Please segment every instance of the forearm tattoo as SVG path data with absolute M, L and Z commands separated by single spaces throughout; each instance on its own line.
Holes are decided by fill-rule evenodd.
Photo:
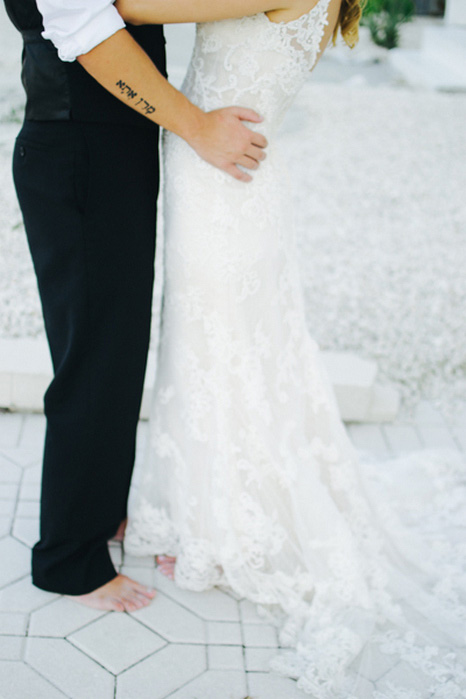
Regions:
M 118 80 L 115 87 L 119 88 L 122 95 L 124 94 L 128 100 L 133 102 L 138 96 L 138 93 L 122 80 Z M 153 106 L 143 98 L 139 97 L 137 101 L 133 103 L 133 107 L 139 107 L 142 112 L 147 116 L 154 113 L 157 109 Z

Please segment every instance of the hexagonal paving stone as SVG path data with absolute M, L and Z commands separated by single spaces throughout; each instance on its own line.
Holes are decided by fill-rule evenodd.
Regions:
M 12 517 L 0 516 L 0 538 L 2 538 L 10 534 L 10 532 L 12 525 Z
M 39 519 L 16 517 L 13 526 L 13 537 L 32 548 L 32 547 L 39 539 Z
M 156 597 L 149 606 L 132 613 L 134 617 L 156 632 L 165 639 L 173 642 L 196 643 L 205 643 L 206 639 L 205 623 L 189 611 L 177 604 L 159 591 Z
M 244 670 L 243 648 L 240 646 L 228 646 L 212 645 L 208 647 L 208 666 L 210 670 Z
M 16 499 L 18 491 L 18 483 L 0 483 L 0 500 L 12 500 Z
M 3 413 L 1 422 L 0 423 L 0 446 L 3 448 L 15 448 L 18 444 L 24 419 L 24 416 L 18 413 Z
M 153 588 L 155 587 L 153 581 L 154 574 L 154 570 L 149 568 L 143 567 L 136 567 L 121 565 L 119 569 L 121 573 L 140 583 L 149 587 Z
M 139 557 L 130 555 L 123 552 L 123 565 L 135 568 L 141 567 L 155 569 L 155 556 L 143 556 Z
M 5 517 L 12 518 L 14 514 L 16 503 L 14 500 L 9 500 L 0 500 L 0 516 Z
M 0 612 L 0 633 L 7 635 L 18 636 L 22 636 L 26 634 L 27 624 L 28 618 L 26 614 L 17 612 Z
M 164 699 L 206 670 L 206 650 L 204 645 L 170 644 L 135 666 L 118 676 L 116 699 Z
M 31 464 L 25 468 L 22 482 L 23 484 L 40 485 L 42 477 L 42 464 L 37 462 Z
M 242 645 L 241 627 L 239 623 L 225 622 L 215 622 L 209 621 L 207 624 L 207 636 L 209 644 L 230 645 Z
M 41 459 L 41 450 L 26 448 L 2 448 L 0 453 L 10 461 L 22 468 L 28 468 L 39 464 Z
M 23 472 L 21 467 L 10 460 L 1 455 L 0 456 L 0 482 L 5 483 L 19 483 Z
M 170 699 L 202 699 L 209 697 L 221 699 L 244 699 L 247 693 L 246 680 L 246 676 L 244 672 L 232 670 L 220 671 L 222 670 L 209 670 L 179 690 L 170 695 Z
M 0 591 L 0 610 L 30 612 L 50 602 L 59 596 L 55 594 L 41 590 L 33 585 L 30 576 L 27 576 L 18 581 L 11 584 Z
M 118 674 L 145 658 L 166 645 L 166 641 L 126 614 L 110 614 L 88 625 L 70 636 L 68 640 L 113 673 Z
M 247 671 L 262 672 L 269 672 L 269 662 L 271 658 L 275 656 L 277 652 L 275 648 L 269 648 L 249 647 L 245 649 L 245 663 Z
M 27 663 L 72 699 L 87 699 L 94 697 L 101 699 L 113 699 L 114 693 L 114 677 L 91 659 L 82 653 L 65 640 L 59 639 L 27 638 L 25 657 Z
M 18 662 L 0 662 L 0 685 L 3 697 L 8 697 L 8 699 L 28 699 L 32 697 L 35 699 L 69 699 L 64 694 L 25 664 Z
M 35 519 L 39 519 L 40 513 L 40 503 L 37 501 L 24 500 L 20 500 L 17 504 L 16 509 L 16 516 Z
M 278 644 L 276 630 L 274 626 L 263 624 L 243 624 L 243 628 L 244 642 L 246 646 L 267 647 L 276 647 Z
M 237 601 L 243 600 L 243 596 L 237 593 L 229 587 L 225 585 L 217 585 L 216 587 L 225 594 Z
M 60 598 L 48 605 L 32 613 L 29 628 L 29 636 L 56 637 L 63 638 L 102 616 L 109 613 L 104 611 L 88 608 L 61 596 Z
M 297 689 L 296 681 L 274 674 L 256 672 L 247 674 L 250 695 L 255 699 L 309 699 L 309 695 Z
M 23 426 L 21 433 L 19 445 L 30 448 L 36 446 L 38 450 L 42 450 L 45 438 L 46 424 L 46 419 L 44 415 L 38 414 L 25 414 Z
M 17 636 L 0 635 L 0 660 L 20 660 L 22 657 L 24 643 L 25 641 L 23 637 Z
M 206 620 L 217 621 L 239 621 L 238 602 L 228 595 L 216 588 L 202 592 L 197 592 L 180 588 L 175 583 L 158 571 L 156 569 L 154 577 L 154 583 L 156 588 L 164 593 L 169 597 L 183 606 L 189 609 L 197 615 Z
M 19 496 L 21 500 L 25 500 L 40 501 L 40 483 L 23 482 L 20 489 Z
M 0 568 L 0 587 L 3 587 L 27 574 L 30 570 L 30 552 L 29 548 L 11 537 L 5 537 L 0 542 L 0 561 L 2 561 L 2 565 Z

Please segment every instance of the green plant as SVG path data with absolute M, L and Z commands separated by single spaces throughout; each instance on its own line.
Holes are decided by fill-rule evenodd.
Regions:
M 399 42 L 399 29 L 400 25 L 411 20 L 414 13 L 415 8 L 413 0 L 368 0 L 364 9 L 363 18 L 363 24 L 369 27 L 372 39 L 377 45 L 390 49 L 397 47 Z

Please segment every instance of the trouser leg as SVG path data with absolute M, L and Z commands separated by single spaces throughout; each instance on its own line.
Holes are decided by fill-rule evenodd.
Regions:
M 40 540 L 33 549 L 33 583 L 44 589 L 69 594 L 84 594 L 108 582 L 116 573 L 109 556 L 107 542 L 124 518 L 135 453 L 135 439 L 149 342 L 158 175 L 156 132 L 106 124 L 27 122 L 19 135 L 14 156 L 14 176 L 39 287 L 47 335 L 54 368 L 54 378 L 43 400 L 47 423 L 42 483 Z

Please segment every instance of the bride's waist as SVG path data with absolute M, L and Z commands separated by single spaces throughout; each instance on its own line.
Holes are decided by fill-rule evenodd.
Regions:
M 183 91 L 187 98 L 204 112 L 209 112 L 227 108 L 234 107 L 252 110 L 260 116 L 262 120 L 260 123 L 244 120 L 244 124 L 250 128 L 263 134 L 268 139 L 273 138 L 281 126 L 286 109 L 286 105 L 274 105 L 269 104 L 264 100 L 249 93 L 235 94 L 234 91 L 226 91 L 221 93 L 205 91 L 203 94 L 188 89 Z

